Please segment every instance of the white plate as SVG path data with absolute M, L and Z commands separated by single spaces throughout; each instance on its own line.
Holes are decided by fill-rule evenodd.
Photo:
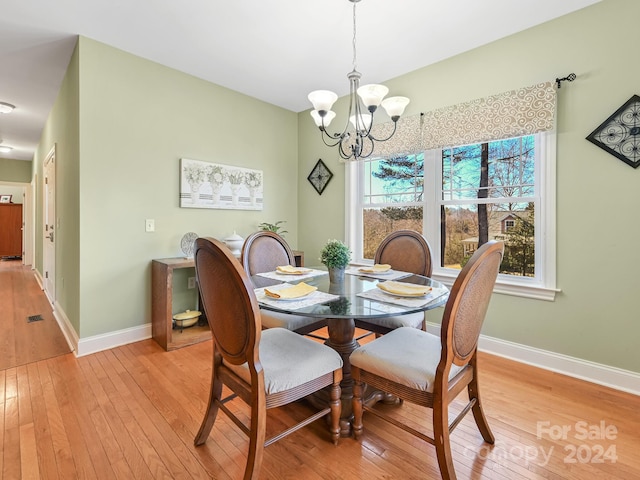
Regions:
M 433 290 L 430 290 L 424 294 L 420 295 L 412 295 L 406 294 L 392 293 L 379 288 L 379 290 L 388 295 L 392 296 L 408 298 L 422 298 L 428 295 Z

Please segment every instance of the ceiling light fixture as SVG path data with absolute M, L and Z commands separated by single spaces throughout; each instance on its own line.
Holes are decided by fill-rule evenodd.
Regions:
M 0 113 L 11 113 L 15 108 L 15 106 L 11 104 L 4 102 L 0 102 Z
M 9 153 L 12 149 L 12 147 L 6 146 L 4 146 L 0 145 L 0 153 Z
M 403 113 L 410 99 L 404 97 L 392 97 L 384 99 L 389 90 L 386 86 L 374 84 L 359 86 L 361 75 L 356 69 L 357 65 L 356 50 L 356 4 L 361 0 L 349 0 L 353 5 L 353 69 L 347 76 L 350 83 L 350 93 L 348 119 L 341 133 L 328 133 L 326 129 L 337 114 L 330 109 L 338 98 L 336 93 L 326 90 L 318 90 L 310 93 L 308 97 L 314 108 L 311 115 L 321 132 L 321 136 L 326 146 L 333 147 L 338 146 L 340 157 L 346 160 L 356 160 L 370 156 L 373 152 L 375 142 L 383 142 L 389 140 L 396 132 L 398 120 Z M 381 104 L 393 122 L 393 130 L 387 138 L 378 139 L 372 135 L 373 119 L 374 113 Z

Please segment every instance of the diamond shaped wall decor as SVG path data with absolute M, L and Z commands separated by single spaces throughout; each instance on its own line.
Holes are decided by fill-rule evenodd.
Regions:
M 634 94 L 631 98 L 590 134 L 586 138 L 586 139 L 634 168 L 640 167 L 640 96 Z
M 311 183 L 320 196 L 322 194 L 333 174 L 324 163 L 320 158 L 307 178 L 310 183 Z

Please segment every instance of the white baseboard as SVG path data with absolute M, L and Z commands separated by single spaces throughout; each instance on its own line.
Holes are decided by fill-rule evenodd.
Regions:
M 60 305 L 57 302 L 54 307 L 54 315 L 70 347 L 78 357 L 90 354 L 131 343 L 151 338 L 152 334 L 151 323 L 139 326 L 80 339 Z
M 478 344 L 478 350 L 516 361 L 573 377 L 640 396 L 640 373 L 634 372 L 552 352 L 487 336 L 481 335 Z M 428 323 L 427 328 L 430 333 L 440 335 L 440 324 Z
M 41 290 L 44 290 L 43 279 L 40 273 L 37 269 L 34 269 L 34 276 Z
M 77 351 L 78 341 L 78 336 L 61 306 L 56 302 L 53 306 L 53 314 L 68 344 L 72 351 Z
M 131 343 L 148 339 L 152 337 L 152 330 L 151 323 L 139 326 L 80 339 L 76 354 L 78 357 L 90 354 Z

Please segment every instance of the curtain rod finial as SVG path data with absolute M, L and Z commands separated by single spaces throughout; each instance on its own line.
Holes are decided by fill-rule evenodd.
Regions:
M 556 78 L 557 89 L 561 88 L 561 82 L 565 81 L 569 81 L 570 82 L 574 81 L 577 77 L 575 73 L 571 73 L 565 77 L 561 78 Z

